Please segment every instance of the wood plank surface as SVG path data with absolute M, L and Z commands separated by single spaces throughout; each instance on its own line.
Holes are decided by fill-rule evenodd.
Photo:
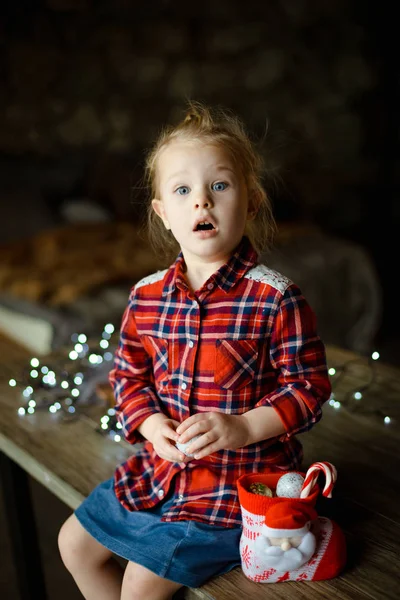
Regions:
M 316 460 L 328 460 L 337 467 L 338 477 L 332 500 L 320 499 L 319 512 L 337 521 L 345 532 L 348 546 L 348 559 L 345 571 L 338 578 L 328 581 L 302 584 L 290 582 L 280 585 L 257 584 L 246 579 L 239 568 L 194 590 L 185 590 L 183 597 L 189 600 L 231 600 L 235 598 L 316 599 L 336 597 L 342 600 L 371 599 L 382 600 L 398 598 L 397 580 L 400 570 L 400 485 L 399 444 L 400 369 L 379 363 L 374 364 L 347 351 L 327 347 L 329 366 L 345 366 L 332 379 L 335 398 L 342 403 L 339 409 L 326 403 L 321 421 L 309 432 L 299 437 L 304 447 L 304 469 Z M 29 361 L 29 352 L 0 337 L 0 354 L 2 358 L 0 377 L 0 448 L 73 510 L 99 482 L 112 475 L 116 465 L 124 460 L 134 449 L 125 444 L 116 443 L 96 431 L 99 419 L 105 409 L 99 404 L 81 410 L 80 417 L 62 422 L 61 415 L 39 410 L 33 415 L 18 416 L 19 397 L 17 388 L 11 388 L 7 382 Z M 360 402 L 350 396 L 367 384 Z M 387 425 L 382 418 L 386 414 L 392 417 Z
M 133 450 L 127 443 L 119 444 L 96 432 L 100 417 L 105 413 L 105 407 L 101 405 L 87 406 L 78 411 L 77 417 L 65 420 L 60 412 L 53 414 L 45 410 L 38 410 L 32 415 L 27 414 L 20 416 L 17 411 L 20 404 L 20 392 L 7 384 L 10 378 L 17 378 L 19 371 L 28 365 L 31 354 L 24 348 L 8 341 L 4 336 L 0 336 L 0 355 L 9 357 L 3 360 L 0 369 L 0 448 L 31 475 L 74 510 L 98 483 L 112 475 L 116 465 L 125 460 Z

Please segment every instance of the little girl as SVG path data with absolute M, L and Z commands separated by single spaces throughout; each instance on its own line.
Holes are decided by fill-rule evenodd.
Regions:
M 270 203 L 261 183 L 261 161 L 239 120 L 229 114 L 192 103 L 184 120 L 176 127 L 164 130 L 147 159 L 147 171 L 153 192 L 149 212 L 150 236 L 165 253 L 177 243 L 181 250 L 173 265 L 140 281 L 133 288 L 121 324 L 120 341 L 110 379 L 115 394 L 117 414 L 127 441 L 133 444 L 144 442 L 125 463 L 118 467 L 113 478 L 99 485 L 60 529 L 59 544 L 62 558 L 86 600 L 168 600 L 182 586 L 198 587 L 208 579 L 240 565 L 239 548 L 241 521 L 236 482 L 243 473 L 298 469 L 302 458 L 301 445 L 294 436 L 310 429 L 321 417 L 321 407 L 330 395 L 324 347 L 316 331 L 315 316 L 297 286 L 282 275 L 257 262 L 258 253 L 267 246 L 274 226 Z M 113 553 L 128 561 L 124 572 Z

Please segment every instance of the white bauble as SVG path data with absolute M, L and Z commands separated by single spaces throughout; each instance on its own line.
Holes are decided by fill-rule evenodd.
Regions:
M 202 435 L 196 435 L 198 436 L 194 436 L 192 439 L 185 443 L 182 443 L 176 442 L 176 446 L 181 452 L 187 456 L 192 457 L 194 456 L 194 454 L 190 454 L 187 452 L 187 448 L 189 447 L 191 443 L 198 439 Z
M 293 472 L 282 475 L 278 481 L 276 489 L 276 496 L 280 497 L 295 498 L 299 498 L 304 481 L 304 478 L 301 474 Z

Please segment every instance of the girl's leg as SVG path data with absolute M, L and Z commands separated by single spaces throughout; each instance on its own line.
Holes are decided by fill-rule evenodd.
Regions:
M 123 569 L 113 557 L 111 552 L 94 539 L 82 526 L 73 513 L 63 525 L 59 533 L 58 542 L 61 557 L 66 567 L 73 577 L 85 600 L 120 600 L 121 588 L 123 576 Z
M 122 587 L 121 600 L 170 600 L 175 593 L 182 587 L 182 585 L 158 576 L 146 568 L 133 562 L 128 562 L 125 572 Z

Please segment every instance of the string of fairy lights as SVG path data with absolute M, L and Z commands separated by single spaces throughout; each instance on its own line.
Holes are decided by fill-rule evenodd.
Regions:
M 72 347 L 55 354 L 49 359 L 43 360 L 36 357 L 31 358 L 27 367 L 16 377 L 9 380 L 9 386 L 18 388 L 19 392 L 18 396 L 19 404 L 17 411 L 21 418 L 34 414 L 37 410 L 47 410 L 52 414 L 60 413 L 63 419 L 72 419 L 81 414 L 81 409 L 89 403 L 100 401 L 96 393 L 96 384 L 107 382 L 113 359 L 116 346 L 118 342 L 115 338 L 115 326 L 107 322 L 96 341 L 89 340 L 86 334 L 74 333 L 71 337 Z M 361 357 L 349 360 L 340 365 L 328 368 L 332 386 L 332 393 L 328 403 L 335 411 L 344 408 L 350 411 L 360 411 L 373 413 L 387 425 L 393 421 L 385 407 L 371 409 L 359 406 L 369 404 L 361 402 L 376 381 L 376 364 L 380 357 L 379 353 L 375 351 L 367 359 Z M 117 418 L 115 409 L 110 405 L 96 424 L 96 431 L 111 438 L 114 442 L 121 442 L 123 438 L 121 431 L 122 427 Z M 344 392 L 339 389 L 356 364 L 362 369 L 361 382 L 356 386 L 347 386 Z
M 115 329 L 114 324 L 108 323 L 104 327 L 99 339 L 96 343 L 88 339 L 85 333 L 71 335 L 72 349 L 63 349 L 53 355 L 50 359 L 42 360 L 36 357 L 31 358 L 27 367 L 16 377 L 9 380 L 9 386 L 18 388 L 20 392 L 19 398 L 20 404 L 17 411 L 20 416 L 33 414 L 39 409 L 46 409 L 51 413 L 61 413 L 65 417 L 71 418 L 77 411 L 78 406 L 93 401 L 96 391 L 96 384 L 104 380 L 109 372 L 114 355 L 114 346 L 111 339 Z
M 383 420 L 386 426 L 392 422 L 392 417 L 387 413 L 391 410 L 390 406 L 371 407 L 366 407 L 366 403 L 360 402 L 364 399 L 366 391 L 371 389 L 377 378 L 377 372 L 376 364 L 380 357 L 380 353 L 374 350 L 368 358 L 361 357 L 348 360 L 342 364 L 328 369 L 332 385 L 332 392 L 328 404 L 337 410 L 343 407 L 352 412 L 358 412 L 362 411 L 365 414 L 373 414 Z M 338 399 L 338 390 L 345 377 L 354 366 L 360 366 L 363 370 L 363 378 L 366 370 L 367 378 L 363 379 L 362 383 L 356 386 L 349 387 L 344 394 L 341 392 L 341 400 Z

